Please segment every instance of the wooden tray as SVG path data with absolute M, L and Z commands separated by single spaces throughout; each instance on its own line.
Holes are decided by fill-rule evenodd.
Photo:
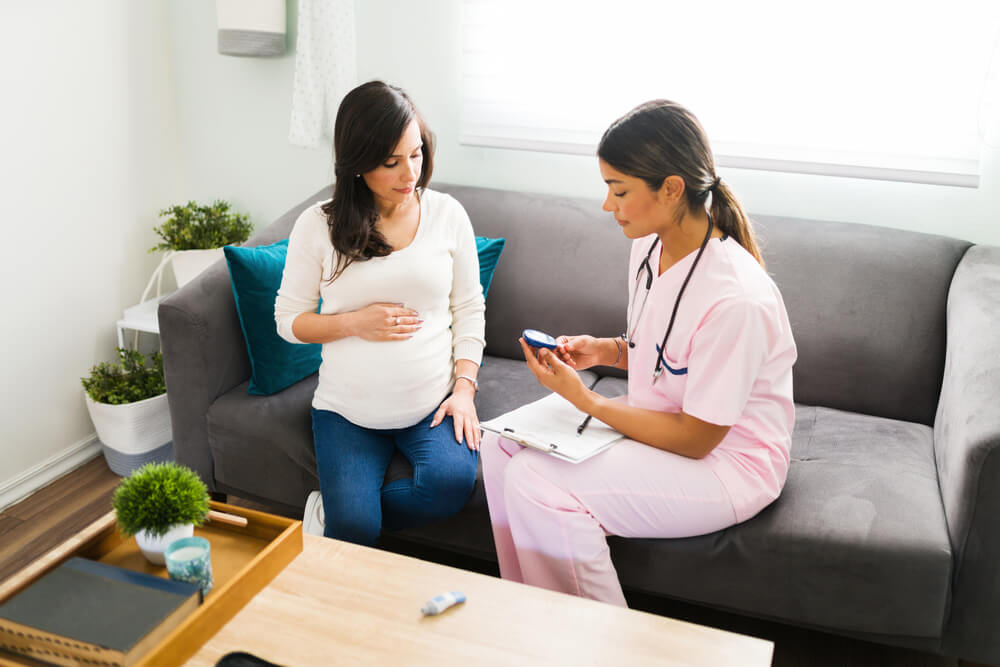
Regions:
M 213 501 L 210 508 L 246 518 L 249 524 L 243 528 L 214 521 L 195 528 L 194 534 L 210 540 L 213 576 L 213 587 L 199 608 L 179 625 L 137 664 L 143 666 L 178 665 L 191 656 L 302 551 L 302 522 Z M 139 551 L 134 538 L 124 538 L 118 530 L 112 511 L 7 580 L 0 588 L 0 604 L 70 557 L 79 556 L 167 578 L 166 567 L 150 564 Z M 18 660 L 13 654 L 0 653 L 0 662 Z M 27 659 L 19 664 L 38 664 Z

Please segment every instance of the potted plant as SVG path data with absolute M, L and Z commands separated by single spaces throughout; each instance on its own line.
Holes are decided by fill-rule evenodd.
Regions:
M 146 464 L 121 481 L 113 494 L 112 502 L 120 532 L 126 536 L 135 536 L 139 549 L 151 563 L 164 565 L 164 550 L 175 540 L 192 536 L 194 526 L 202 524 L 209 513 L 209 498 L 207 488 L 195 472 L 186 467 L 173 462 Z
M 153 461 L 172 459 L 172 432 L 164 380 L 162 355 L 157 351 L 146 357 L 138 351 L 116 348 L 120 359 L 115 363 L 103 362 L 93 366 L 88 376 L 81 378 L 87 409 L 101 443 L 109 468 L 117 474 L 125 476 L 143 464 Z
M 169 253 L 178 287 L 183 285 L 217 260 L 223 258 L 222 246 L 237 244 L 247 241 L 253 228 L 246 214 L 231 212 L 229 203 L 218 199 L 210 205 L 199 205 L 194 200 L 182 205 L 175 205 L 161 211 L 159 215 L 167 219 L 154 229 L 162 240 L 149 251 L 165 250 Z

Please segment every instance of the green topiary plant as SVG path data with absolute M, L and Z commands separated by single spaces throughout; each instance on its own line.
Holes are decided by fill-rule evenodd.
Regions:
M 102 362 L 92 367 L 89 376 L 81 378 L 81 382 L 91 399 L 96 402 L 116 405 L 131 403 L 160 395 L 166 391 L 164 378 L 162 354 L 158 351 L 149 355 L 152 366 L 147 366 L 143 354 L 135 350 L 116 348 L 120 358 L 120 363 Z
M 112 501 L 121 533 L 127 537 L 144 530 L 151 536 L 158 537 L 166 534 L 171 527 L 180 524 L 202 525 L 209 511 L 209 498 L 207 488 L 195 472 L 174 462 L 146 464 L 124 479 L 115 490 Z
M 248 239 L 253 228 L 246 214 L 230 212 L 230 204 L 222 200 L 215 200 L 211 206 L 198 205 L 194 200 L 182 205 L 175 205 L 159 212 L 160 217 L 169 216 L 167 220 L 153 230 L 163 239 L 149 251 L 162 250 L 186 250 L 219 248 L 226 245 L 242 243 Z

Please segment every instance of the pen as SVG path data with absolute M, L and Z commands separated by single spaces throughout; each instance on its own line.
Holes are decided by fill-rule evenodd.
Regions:
M 591 419 L 592 419 L 592 415 L 587 415 L 583 422 L 579 425 L 576 432 L 579 437 L 583 432 L 588 425 Z M 600 380 L 600 376 L 598 376 L 589 387 L 589 390 L 593 390 L 596 385 Z

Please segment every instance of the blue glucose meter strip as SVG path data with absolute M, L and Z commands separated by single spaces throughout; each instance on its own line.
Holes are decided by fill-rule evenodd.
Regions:
M 555 349 L 558 345 L 556 341 L 552 336 L 540 331 L 532 329 L 526 329 L 522 331 L 522 336 L 529 345 L 536 348 L 542 348 Z
M 421 610 L 424 615 L 436 615 L 457 604 L 465 602 L 466 598 L 464 594 L 456 591 L 452 591 L 437 596 L 428 601 Z

